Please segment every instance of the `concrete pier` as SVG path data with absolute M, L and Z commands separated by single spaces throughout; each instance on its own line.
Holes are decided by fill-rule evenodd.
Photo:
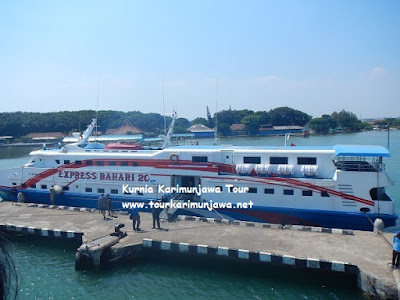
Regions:
M 114 261 L 120 258 L 131 259 L 143 255 L 148 251 L 170 253 L 181 255 L 208 255 L 235 260 L 246 260 L 263 264 L 280 264 L 288 267 L 324 271 L 322 272 L 353 273 L 358 277 L 358 286 L 368 295 L 379 299 L 398 298 L 398 291 L 394 276 L 399 277 L 398 270 L 392 271 L 389 267 L 392 251 L 377 233 L 369 232 L 298 226 L 289 226 L 235 221 L 233 224 L 226 220 L 218 221 L 213 219 L 189 217 L 181 217 L 174 223 L 162 223 L 162 230 L 152 229 L 152 218 L 150 214 L 141 213 L 141 231 L 135 233 L 132 228 L 132 222 L 127 215 L 117 214 L 117 218 L 110 218 L 106 220 L 98 212 L 80 208 L 59 207 L 55 206 L 20 204 L 16 206 L 4 201 L 0 205 L 0 225 L 2 230 L 27 234 L 33 234 L 47 238 L 68 238 L 81 239 L 84 244 L 114 232 L 115 224 L 124 223 L 125 227 L 121 229 L 129 234 L 111 247 Z M 389 240 L 393 239 L 391 234 L 382 234 Z

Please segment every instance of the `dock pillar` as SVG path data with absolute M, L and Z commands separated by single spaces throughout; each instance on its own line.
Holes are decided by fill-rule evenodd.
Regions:
M 50 201 L 51 205 L 55 205 L 55 191 L 53 187 L 51 188 L 50 189 Z
M 111 247 L 119 242 L 119 240 L 127 235 L 126 233 L 119 231 L 125 224 L 116 224 L 115 227 L 115 232 L 109 235 L 104 236 L 83 244 L 78 248 L 75 258 L 75 270 L 86 270 L 98 267 L 102 264 L 108 262 L 112 257 L 111 251 Z

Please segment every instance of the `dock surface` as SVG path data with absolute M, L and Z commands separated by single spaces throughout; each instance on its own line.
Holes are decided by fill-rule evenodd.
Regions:
M 166 241 L 178 244 L 203 245 L 219 248 L 240 249 L 247 251 L 262 253 L 271 253 L 275 255 L 332 262 L 343 262 L 355 266 L 370 278 L 379 281 L 379 285 L 386 289 L 397 292 L 393 271 L 388 267 L 391 260 L 392 250 L 377 233 L 360 231 L 355 231 L 351 234 L 344 234 L 340 231 L 330 233 L 306 230 L 266 228 L 259 224 L 254 225 L 242 222 L 238 225 L 218 223 L 198 218 L 191 220 L 182 219 L 171 223 L 161 223 L 162 230 L 152 228 L 152 216 L 148 213 L 141 213 L 141 231 L 135 233 L 132 228 L 132 222 L 127 215 L 117 214 L 115 218 L 109 218 L 104 220 L 102 215 L 96 211 L 92 212 L 62 207 L 46 208 L 33 207 L 28 204 L 13 205 L 8 202 L 0 202 L 0 224 L 4 227 L 9 226 L 83 233 L 82 241 L 87 242 L 114 232 L 114 225 L 124 223 L 125 227 L 121 230 L 129 234 L 113 247 L 120 248 L 143 244 L 143 240 Z M 382 233 L 387 240 L 392 241 L 392 234 Z

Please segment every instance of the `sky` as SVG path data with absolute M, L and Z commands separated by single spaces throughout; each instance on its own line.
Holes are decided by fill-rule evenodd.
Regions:
M 10 1 L 0 1 L 0 112 L 28 111 L 43 112 L 87 110 L 111 110 L 168 113 L 177 110 L 178 116 L 187 118 L 206 117 L 207 105 L 212 112 L 229 109 L 249 109 L 255 111 L 265 111 L 282 106 L 288 106 L 316 117 L 344 109 L 354 113 L 360 118 L 400 117 L 400 0 L 343 0 L 284 0 L 280 1 L 258 0 L 234 1 L 217 0 L 75 1 Z

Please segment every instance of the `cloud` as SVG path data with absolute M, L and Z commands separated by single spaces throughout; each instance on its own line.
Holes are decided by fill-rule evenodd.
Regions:
M 387 75 L 387 71 L 383 68 L 378 66 L 375 66 L 369 73 L 369 74 L 370 79 L 376 79 L 383 78 Z

